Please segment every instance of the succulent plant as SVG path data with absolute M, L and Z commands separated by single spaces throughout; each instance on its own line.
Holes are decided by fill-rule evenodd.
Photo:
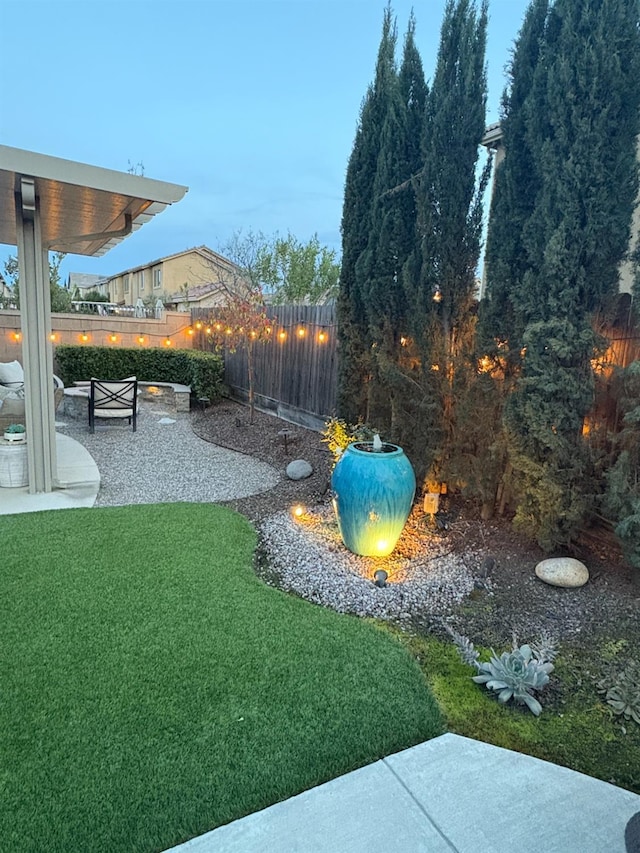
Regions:
M 462 661 L 476 668 L 478 674 L 472 677 L 474 682 L 485 684 L 488 689 L 496 691 L 500 702 L 505 703 L 511 699 L 520 704 L 524 704 L 538 717 L 543 707 L 530 691 L 541 691 L 549 681 L 549 674 L 555 669 L 551 661 L 557 654 L 554 642 L 548 635 L 544 635 L 537 644 L 518 646 L 514 636 L 512 652 L 502 652 L 499 657 L 492 648 L 489 662 L 479 662 L 479 653 L 469 639 L 445 625 L 455 644 Z
M 612 709 L 615 715 L 623 716 L 627 720 L 632 720 L 640 725 L 640 665 L 632 663 L 626 669 L 614 676 L 599 682 L 598 687 L 599 691 L 605 694 L 605 699 Z
M 535 656 L 531 646 L 526 644 L 509 652 L 503 652 L 499 658 L 493 650 L 490 661 L 478 664 L 478 675 L 472 677 L 474 682 L 485 684 L 488 689 L 498 692 L 498 700 L 504 704 L 511 699 L 520 704 L 526 704 L 536 717 L 541 713 L 542 707 L 538 700 L 531 694 L 530 690 L 541 691 L 549 681 L 549 674 L 555 669 L 551 661 L 541 661 Z
M 10 434 L 21 434 L 27 431 L 23 424 L 11 424 L 5 428 L 4 432 Z

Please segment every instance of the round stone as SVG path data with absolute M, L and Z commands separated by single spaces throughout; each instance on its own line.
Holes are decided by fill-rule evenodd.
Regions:
M 286 469 L 286 474 L 289 479 L 298 480 L 307 478 L 312 474 L 313 470 L 311 464 L 304 460 L 298 459 L 289 463 Z
M 536 565 L 535 572 L 537 577 L 548 584 L 565 588 L 577 588 L 586 584 L 589 579 L 589 573 L 587 567 L 581 562 L 576 559 L 567 557 L 545 559 Z

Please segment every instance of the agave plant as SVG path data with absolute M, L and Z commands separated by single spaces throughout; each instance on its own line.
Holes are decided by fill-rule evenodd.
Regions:
M 503 652 L 499 658 L 493 650 L 490 662 L 478 662 L 478 675 L 472 677 L 474 682 L 485 684 L 488 689 L 498 692 L 498 700 L 504 704 L 511 699 L 520 704 L 525 704 L 537 717 L 541 712 L 542 706 L 530 691 L 541 691 L 549 681 L 549 674 L 555 669 L 550 661 L 540 661 L 534 654 L 531 647 L 526 644 L 507 652 Z

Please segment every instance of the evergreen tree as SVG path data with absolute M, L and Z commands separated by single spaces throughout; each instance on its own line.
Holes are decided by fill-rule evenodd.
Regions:
M 594 312 L 605 310 L 617 292 L 619 266 L 628 246 L 631 218 L 638 187 L 636 139 L 640 130 L 640 44 L 638 0 L 558 0 L 547 12 L 541 41 L 537 36 L 545 3 L 533 3 L 526 22 L 530 29 L 522 35 L 517 47 L 529 50 L 519 65 L 514 59 L 512 92 L 504 125 L 513 134 L 506 150 L 503 179 L 495 191 L 507 193 L 493 210 L 511 206 L 521 236 L 510 239 L 502 256 L 496 250 L 490 263 L 490 298 L 512 322 L 512 350 L 523 344 L 522 366 L 515 391 L 507 401 L 504 418 L 510 441 L 510 459 L 517 476 L 519 499 L 516 521 L 536 536 L 544 548 L 569 541 L 588 514 L 594 489 L 582 424 L 594 398 L 591 362 L 600 344 L 592 330 Z M 493 306 L 495 338 L 504 334 Z M 514 93 L 530 89 L 523 101 Z
M 479 11 L 471 0 L 449 0 L 445 10 L 436 70 L 427 102 L 423 140 L 423 167 L 416 193 L 417 219 L 420 236 L 420 255 L 414 254 L 405 268 L 404 280 L 412 316 L 412 337 L 420 367 L 418 382 L 422 390 L 423 410 L 430 415 L 420 438 L 423 446 L 422 470 L 430 469 L 431 476 L 440 479 L 446 477 L 456 433 L 456 401 L 465 390 L 475 369 L 470 350 L 474 324 L 475 273 L 480 251 L 482 196 L 490 172 L 485 167 L 479 184 L 476 177 L 479 147 L 485 128 L 486 81 L 485 58 L 487 3 L 482 1 Z M 420 259 L 420 269 L 417 275 L 416 257 Z
M 404 345 L 407 341 L 408 325 L 406 300 L 402 278 L 402 271 L 416 243 L 416 213 L 411 178 L 422 166 L 420 142 L 427 91 L 421 62 L 415 43 L 415 19 L 411 15 L 404 45 L 402 64 L 398 75 L 390 63 L 386 66 L 387 76 L 385 88 L 387 100 L 376 170 L 369 241 L 357 267 L 368 321 L 372 358 L 372 379 L 369 386 L 369 419 L 396 441 L 402 441 L 407 430 L 405 401 L 412 396 L 412 390 L 407 382 Z
M 511 297 L 527 268 L 527 257 L 522 238 L 524 227 L 531 216 L 540 186 L 540 177 L 534 165 L 534 153 L 531 149 L 528 131 L 529 115 L 525 105 L 533 84 L 534 75 L 539 62 L 550 0 L 532 0 L 516 42 L 508 73 L 509 83 L 503 95 L 501 125 L 503 144 L 508 154 L 496 171 L 485 257 L 486 291 L 480 307 L 478 335 L 480 348 L 485 352 L 500 356 L 505 369 L 519 363 L 523 330 L 514 312 Z
M 338 387 L 337 402 L 339 415 L 350 422 L 366 419 L 369 376 L 371 372 L 371 346 L 366 308 L 367 283 L 362 256 L 366 251 L 369 243 L 378 159 L 389 98 L 388 86 L 395 83 L 395 61 L 396 27 L 389 5 L 384 14 L 381 43 L 378 51 L 375 80 L 369 88 L 361 108 L 360 118 L 346 176 L 342 221 L 342 259 L 339 294 L 337 301 L 338 336 Z

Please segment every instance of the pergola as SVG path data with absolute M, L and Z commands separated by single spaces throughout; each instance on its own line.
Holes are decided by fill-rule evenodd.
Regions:
M 48 251 L 54 251 L 92 256 L 102 255 L 169 205 L 182 199 L 188 188 L 181 186 L 0 145 L 0 243 L 16 246 L 19 265 L 23 365 L 25 374 L 25 409 L 28 444 L 29 493 L 50 492 L 56 487 L 55 416 L 53 401 L 53 363 L 51 341 L 51 314 Z

